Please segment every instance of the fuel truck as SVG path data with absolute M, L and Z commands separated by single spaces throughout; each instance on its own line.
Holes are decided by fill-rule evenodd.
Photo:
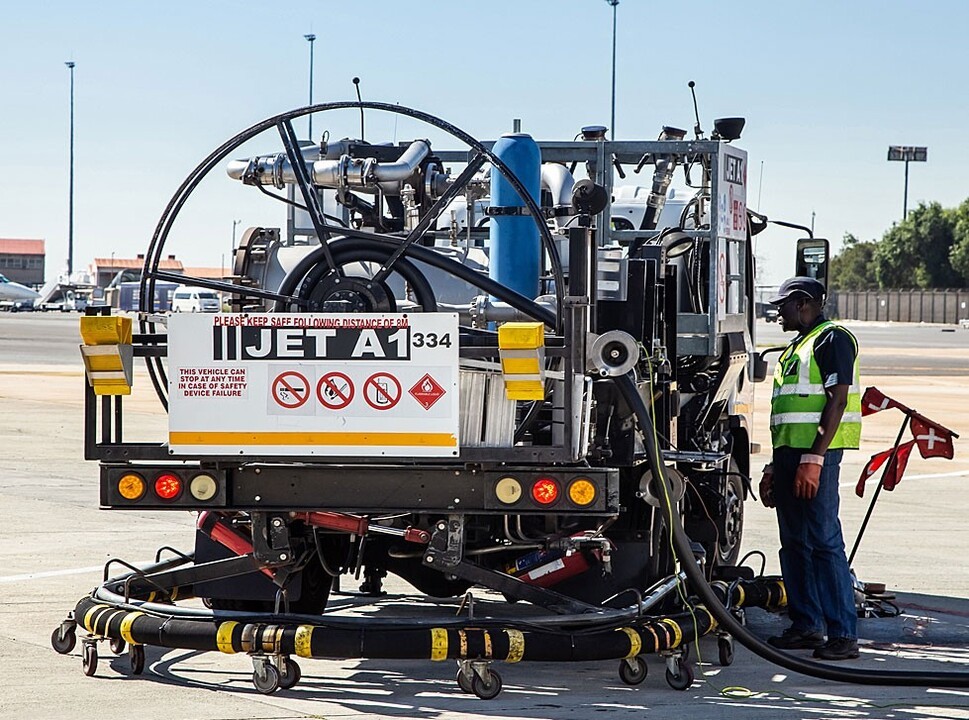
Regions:
M 747 153 L 738 147 L 743 118 L 717 119 L 710 137 L 664 126 L 658 140 L 609 141 L 604 127 L 584 127 L 574 141 L 538 141 L 519 131 L 485 143 L 432 115 L 397 105 L 351 101 L 318 105 L 269 118 L 222 144 L 191 173 L 168 204 L 146 252 L 137 324 L 94 308 L 81 320 L 87 376 L 85 454 L 100 463 L 100 503 L 104 509 L 193 511 L 198 527 L 189 552 L 162 552 L 152 568 L 129 567 L 82 601 L 51 638 L 58 651 L 73 648 L 77 625 L 88 631 L 83 654 L 86 673 L 96 667 L 98 639 L 129 647 L 133 672 L 142 672 L 145 644 L 252 654 L 256 688 L 268 693 L 299 680 L 298 656 L 456 658 L 461 689 L 494 698 L 502 685 L 491 661 L 620 659 L 620 676 L 631 684 L 645 678 L 644 653 L 663 653 L 670 685 L 684 690 L 694 679 L 682 649 L 718 624 L 683 585 L 684 565 L 720 586 L 725 604 L 783 605 L 782 584 L 739 590 L 752 578 L 738 567 L 750 470 L 753 383 L 765 379 L 766 365 L 755 356 L 752 235 L 764 225 L 746 209 Z M 234 251 L 231 277 L 220 281 L 162 271 L 169 231 L 204 177 L 224 173 L 222 181 L 286 207 L 286 222 L 249 228 Z M 388 575 L 400 577 L 421 597 L 462 603 L 464 617 L 345 618 L 330 607 L 337 592 L 380 598 Z M 130 392 L 133 360 L 141 358 L 168 419 L 168 436 L 152 443 L 126 440 L 122 399 Z M 223 293 L 225 313 L 164 315 L 153 303 L 156 283 L 185 283 Z M 343 111 L 361 112 L 361 137 L 300 142 L 292 122 L 310 113 L 322 119 Z M 363 112 L 423 122 L 434 137 L 375 143 L 363 140 Z M 642 174 L 642 189 L 631 193 L 615 185 L 629 174 Z M 730 636 L 720 633 L 720 661 L 732 659 Z M 266 150 L 240 155 L 256 139 Z M 481 608 L 501 606 L 497 619 Z

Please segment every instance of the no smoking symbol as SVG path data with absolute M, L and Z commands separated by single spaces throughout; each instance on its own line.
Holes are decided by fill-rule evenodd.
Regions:
M 272 395 L 275 402 L 283 408 L 292 409 L 298 408 L 305 404 L 309 397 L 309 383 L 303 375 L 293 370 L 279 374 L 275 379 L 272 386 Z
M 368 405 L 377 410 L 388 410 L 396 406 L 400 399 L 402 392 L 401 384 L 394 376 L 387 373 L 375 373 L 368 378 L 364 385 L 364 398 Z
M 353 383 L 347 375 L 341 372 L 330 372 L 323 375 L 318 382 L 316 390 L 318 399 L 322 405 L 330 409 L 339 410 L 347 407 L 353 399 L 355 391 Z

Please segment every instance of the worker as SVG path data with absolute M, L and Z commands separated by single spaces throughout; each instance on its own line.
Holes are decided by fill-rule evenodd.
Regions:
M 861 425 L 857 339 L 845 327 L 824 318 L 825 287 L 816 279 L 800 276 L 787 279 L 769 302 L 777 307 L 783 331 L 798 333 L 780 356 L 774 375 L 770 425 L 774 459 L 765 468 L 759 491 L 766 507 L 776 507 L 781 548 L 779 553 L 791 627 L 767 642 L 784 650 L 813 649 L 815 658 L 832 661 L 858 658 L 857 619 L 852 578 L 848 566 L 839 514 L 839 476 L 843 450 L 859 448 Z

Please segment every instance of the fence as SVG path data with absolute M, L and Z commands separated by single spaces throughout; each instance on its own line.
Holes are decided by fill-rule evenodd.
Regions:
M 831 291 L 825 310 L 830 317 L 872 321 L 917 322 L 955 324 L 969 317 L 969 289 L 947 289 L 943 290 L 883 290 L 861 291 Z

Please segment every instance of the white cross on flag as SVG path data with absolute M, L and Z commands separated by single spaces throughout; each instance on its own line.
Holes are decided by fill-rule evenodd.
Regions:
M 954 455 L 953 433 L 946 428 L 914 412 L 911 418 L 911 429 L 920 453 L 923 458 L 936 457 L 943 457 L 951 460 Z
M 891 408 L 898 408 L 904 411 L 909 410 L 905 406 L 893 399 L 888 397 L 874 387 L 867 387 L 863 396 L 861 404 L 862 416 L 870 415 Z

